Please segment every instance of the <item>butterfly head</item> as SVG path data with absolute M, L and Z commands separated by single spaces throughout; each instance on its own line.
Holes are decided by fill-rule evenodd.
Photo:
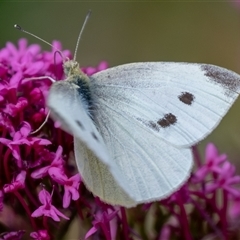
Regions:
M 64 70 L 64 72 L 66 76 L 67 77 L 75 75 L 83 74 L 82 73 L 81 69 L 80 71 L 79 63 L 73 60 L 69 60 L 65 62 L 64 62 L 63 66 Z

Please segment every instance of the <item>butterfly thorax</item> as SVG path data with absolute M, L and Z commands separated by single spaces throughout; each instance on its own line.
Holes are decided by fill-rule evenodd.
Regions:
M 66 76 L 66 79 L 69 85 L 67 85 L 71 88 L 75 88 L 76 89 L 78 93 L 88 106 L 91 104 L 91 96 L 90 92 L 89 85 L 90 80 L 88 76 L 82 72 L 79 66 L 78 62 L 77 62 L 73 60 L 68 60 L 70 61 L 67 61 L 63 64 L 64 72 Z

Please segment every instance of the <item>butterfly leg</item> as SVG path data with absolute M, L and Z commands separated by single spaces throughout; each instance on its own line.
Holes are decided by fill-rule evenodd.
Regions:
M 56 80 L 48 76 L 43 76 L 39 77 L 34 77 L 30 78 L 26 78 L 22 81 L 26 82 L 34 80 L 49 79 L 52 83 L 56 82 Z M 41 127 L 39 127 L 35 130 L 30 133 L 31 135 L 37 133 L 40 129 L 41 131 L 41 128 L 45 125 L 48 120 L 50 113 L 50 111 L 48 111 L 47 115 L 44 121 L 40 126 Z
M 34 80 L 35 82 L 35 80 L 48 79 L 53 83 L 57 81 L 56 80 L 48 76 L 43 76 L 39 77 L 25 78 L 23 81 L 25 82 Z
M 36 133 L 40 130 L 41 130 L 41 128 L 45 125 L 49 118 L 50 112 L 50 110 L 49 110 L 45 119 L 43 123 L 35 130 L 30 133 L 32 135 Z

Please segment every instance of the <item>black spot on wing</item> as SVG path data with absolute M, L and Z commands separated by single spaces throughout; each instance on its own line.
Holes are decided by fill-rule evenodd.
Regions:
M 163 128 L 169 127 L 171 125 L 175 124 L 177 121 L 177 117 L 171 113 L 167 113 L 169 114 L 165 114 L 163 118 L 162 118 L 157 121 L 158 125 L 159 125 Z
M 83 130 L 85 130 L 84 126 L 83 125 L 79 120 L 75 120 L 75 121 L 79 127 Z
M 228 95 L 233 91 L 234 92 L 239 92 L 240 88 L 240 76 L 234 72 L 217 66 L 204 64 L 201 67 L 201 69 L 205 72 L 205 76 L 206 76 L 212 81 L 218 84 L 219 84 L 226 89 L 226 90 L 225 94 Z
M 160 127 L 165 128 L 171 126 L 169 125 L 174 125 L 177 121 L 177 117 L 173 114 L 171 113 L 167 113 L 169 114 L 165 114 L 163 118 L 162 118 L 157 121 L 158 120 L 153 121 L 149 121 L 141 118 L 137 118 L 137 120 L 146 126 L 157 132 L 161 131 L 160 130 Z
M 97 141 L 99 141 L 99 140 L 95 133 L 93 132 L 91 132 L 92 137 Z
M 191 105 L 194 100 L 195 96 L 192 94 L 188 92 L 182 92 L 181 95 L 178 96 L 179 100 L 185 104 L 190 105 Z

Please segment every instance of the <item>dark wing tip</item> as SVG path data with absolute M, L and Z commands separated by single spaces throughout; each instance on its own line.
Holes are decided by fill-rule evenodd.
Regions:
M 235 92 L 240 93 L 240 75 L 239 75 L 236 73 L 227 69 L 223 68 L 213 65 L 204 64 L 200 66 L 202 67 L 201 68 L 205 73 L 203 74 L 209 78 L 209 79 L 217 84 L 222 86 L 226 91 L 225 90 L 226 95 L 228 95 L 232 92 L 237 93 Z

